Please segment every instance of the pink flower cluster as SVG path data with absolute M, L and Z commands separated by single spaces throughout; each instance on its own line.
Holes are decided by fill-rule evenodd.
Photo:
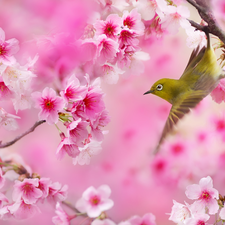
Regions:
M 5 190 L 0 193 L 0 218 L 4 220 L 14 218 L 19 220 L 26 219 L 32 217 L 35 213 L 40 212 L 39 207 L 36 205 L 39 203 L 44 203 L 45 200 L 51 203 L 55 204 L 56 202 L 60 202 L 66 199 L 68 186 L 66 185 L 62 186 L 59 182 L 53 182 L 48 178 L 40 178 L 37 174 L 31 173 L 30 169 L 23 162 L 18 156 L 12 156 L 11 160 L 8 158 L 5 162 L 1 160 L 0 169 L 0 191 Z M 9 187 L 9 182 L 6 182 L 6 179 L 15 180 L 12 191 L 5 191 L 6 190 L 11 190 L 11 187 Z M 18 162 L 23 163 L 18 165 Z M 16 163 L 15 159 L 18 161 Z M 11 171 L 11 173 L 8 172 Z
M 185 194 L 189 199 L 196 200 L 193 204 L 190 205 L 186 203 L 185 204 L 181 204 L 173 200 L 174 205 L 173 205 L 169 220 L 171 220 L 177 224 L 184 225 L 182 224 L 189 225 L 206 225 L 210 217 L 209 214 L 214 215 L 219 212 L 220 219 L 224 219 L 224 207 L 219 211 L 220 207 L 218 202 L 219 198 L 219 194 L 217 190 L 213 186 L 213 182 L 210 176 L 203 178 L 199 181 L 199 184 L 194 184 L 187 186 Z M 221 206 L 223 207 L 223 203 Z
M 105 15 L 98 15 L 98 18 L 94 18 L 93 24 L 89 24 L 87 25 L 85 34 L 82 40 L 82 48 L 90 48 L 92 45 L 92 57 L 89 61 L 85 62 L 84 67 L 88 73 L 92 76 L 98 71 L 98 76 L 103 77 L 103 79 L 112 84 L 117 83 L 120 74 L 125 73 L 130 67 L 131 69 L 133 63 L 138 60 L 149 60 L 148 54 L 144 53 L 142 59 L 138 57 L 140 51 L 139 42 L 139 37 L 143 36 L 145 27 L 142 21 L 141 16 L 136 9 L 134 9 L 129 12 L 127 10 L 123 11 L 122 17 L 117 14 L 110 14 L 104 19 Z
M 5 33 L 0 27 L 0 88 L 0 101 L 11 99 L 15 110 L 18 112 L 18 110 L 22 110 L 31 108 L 32 103 L 30 95 L 32 91 L 31 86 L 32 80 L 36 75 L 32 72 L 32 68 L 36 61 L 38 57 L 36 56 L 33 60 L 29 59 L 26 65 L 22 66 L 17 62 L 14 56 L 19 50 L 19 42 L 14 38 L 5 41 Z
M 32 96 L 35 102 L 37 108 L 40 108 L 39 119 L 44 119 L 50 124 L 54 124 L 61 120 L 67 129 L 67 138 L 64 133 L 60 131 L 61 140 L 56 153 L 58 159 L 62 159 L 66 153 L 73 158 L 73 163 L 82 165 L 90 163 L 91 156 L 97 154 L 101 151 L 101 142 L 104 137 L 102 128 L 109 123 L 109 118 L 108 113 L 105 108 L 105 105 L 103 101 L 103 93 L 100 87 L 100 78 L 96 79 L 91 85 L 87 75 L 87 84 L 82 86 L 77 78 L 73 74 L 68 80 L 66 84 L 65 89 L 60 92 L 61 97 L 57 96 L 55 91 L 53 89 L 46 87 L 41 94 L 41 92 L 34 92 Z

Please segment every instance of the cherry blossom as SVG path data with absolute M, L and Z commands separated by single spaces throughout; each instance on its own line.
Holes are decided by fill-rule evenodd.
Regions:
M 146 214 L 142 217 L 138 216 L 134 216 L 129 219 L 128 221 L 129 221 L 131 225 L 137 225 L 141 224 L 152 225 L 156 225 L 155 218 L 155 216 L 153 214 L 149 213 Z
M 188 221 L 186 224 L 191 225 L 210 225 L 207 223 L 205 223 L 209 220 L 210 216 L 206 214 L 196 214 L 195 217 L 194 217 L 189 220 Z
M 206 36 L 204 32 L 198 30 L 194 30 L 196 29 L 190 25 L 190 28 L 186 28 L 186 32 L 188 36 L 186 42 L 187 40 L 187 46 L 190 48 L 196 48 L 199 44 L 200 48 L 204 46 L 206 46 L 207 40 L 206 41 Z
M 9 203 L 9 201 L 7 197 L 2 193 L 0 191 L 0 210 L 3 206 L 3 202 L 5 202 Z M 1 214 L 1 213 L 0 212 L 0 214 Z
M 138 1 L 137 7 L 139 12 L 141 13 L 143 19 L 146 20 L 151 20 L 155 15 L 156 14 L 161 18 L 165 17 L 163 12 L 164 12 L 167 6 L 167 4 L 165 0 L 141 0 L 143 1 Z
M 39 183 L 38 188 L 42 191 L 42 195 L 41 199 L 44 199 L 48 196 L 49 192 L 49 186 L 51 183 L 50 178 L 45 178 L 41 177 L 39 180 Z
M 115 41 L 113 39 L 107 38 L 107 36 L 103 34 L 97 37 L 99 38 L 97 39 L 98 43 L 97 55 L 97 59 L 100 64 L 103 64 L 110 60 L 112 60 L 116 55 L 116 54 L 118 51 L 119 44 Z
M 121 30 L 122 25 L 122 21 L 121 17 L 120 17 L 116 14 L 110 14 L 106 19 L 105 21 L 101 20 L 97 20 L 94 26 L 96 30 L 96 35 L 98 35 L 105 34 L 108 38 L 117 39 L 119 34 Z
M 225 208 L 223 207 L 220 211 L 219 215 L 222 220 L 225 220 Z
M 70 225 L 70 218 L 68 214 L 64 211 L 60 205 L 59 201 L 58 203 L 57 201 L 55 213 L 58 215 L 56 217 L 55 215 L 52 219 L 52 222 L 56 225 L 62 224 L 63 225 Z
M 19 200 L 14 203 L 14 204 L 7 207 L 10 212 L 15 218 L 20 220 L 29 218 L 33 216 L 37 213 L 41 211 L 40 210 L 36 205 L 32 204 L 25 203 L 23 200 Z
M 74 158 L 78 156 L 77 155 L 81 154 L 80 153 L 79 149 L 77 145 L 77 144 L 73 143 L 75 142 L 70 139 L 71 138 L 66 137 L 64 133 L 61 133 L 60 136 L 61 137 L 61 141 L 56 151 L 56 154 L 57 158 L 61 160 L 64 156 L 67 153 L 70 157 Z
M 0 83 L 0 100 L 4 100 L 7 99 L 13 95 L 13 91 L 12 93 L 8 87 L 7 87 L 3 81 L 1 82 Z
M 174 34 L 178 32 L 179 25 L 184 28 L 188 28 L 190 27 L 190 23 L 186 20 L 190 15 L 190 13 L 187 7 L 183 6 L 177 6 L 179 7 L 172 6 L 168 6 L 166 11 L 166 15 L 161 21 L 162 30 L 163 29 L 167 29 L 170 33 Z
M 69 124 L 68 123 L 67 129 L 70 140 L 78 146 L 84 147 L 83 146 L 83 144 L 84 140 L 88 138 L 88 132 L 87 127 L 89 124 L 89 123 L 85 121 L 81 121 L 81 118 L 77 119 L 79 120 L 74 121 Z
M 115 65 L 108 63 L 106 63 L 102 66 L 101 67 L 103 79 L 106 83 L 111 84 L 116 84 L 118 82 L 120 75 L 124 73 L 124 71 L 119 68 L 117 64 Z
M 182 204 L 179 203 L 174 200 L 173 199 L 173 204 L 174 204 L 172 208 L 172 211 L 170 215 L 169 220 L 170 220 L 177 224 L 186 224 L 184 223 L 188 220 L 187 219 L 191 218 L 191 212 L 186 202 L 186 205 Z
M 199 181 L 199 184 L 195 184 L 187 186 L 185 194 L 190 199 L 198 199 L 197 204 L 203 208 L 207 207 L 209 210 L 209 214 L 214 214 L 218 212 L 219 208 L 218 204 L 217 203 L 217 199 L 219 198 L 219 194 L 217 190 L 213 188 L 213 182 L 210 176 L 203 178 Z
M 58 122 L 58 117 L 59 119 L 58 112 L 58 111 L 63 109 L 64 103 L 63 99 L 57 96 L 56 97 L 56 93 L 52 88 L 46 87 L 41 94 L 41 92 L 36 92 L 32 93 L 32 96 L 34 100 L 36 109 L 37 108 L 40 108 L 41 110 L 39 114 L 39 119 L 41 119 L 46 120 L 49 124 L 53 124 Z
M 48 197 L 47 195 L 47 200 L 51 203 L 55 204 L 58 201 L 64 201 L 67 197 L 68 186 L 67 185 L 61 186 L 63 185 L 58 182 L 54 182 L 54 183 L 49 184 L 48 189 L 49 187 Z
M 6 41 L 5 40 L 5 33 L 1 27 L 0 29 L 0 63 L 2 63 L 8 65 L 12 64 L 16 61 L 13 55 L 18 52 L 19 48 L 19 43 L 17 39 L 13 38 Z
M 128 11 L 124 11 L 123 14 L 122 21 L 123 19 L 123 25 L 130 29 L 134 31 L 139 35 L 143 35 L 144 33 L 145 26 L 144 25 L 142 21 L 141 20 L 141 16 L 137 11 L 137 9 L 133 9 L 130 13 Z
M 82 193 L 82 198 L 79 199 L 76 203 L 76 207 L 79 211 L 84 212 L 86 212 L 88 216 L 92 218 L 94 217 L 98 217 L 103 211 L 108 210 L 115 204 L 113 202 L 109 197 L 111 193 L 111 190 L 108 185 L 102 185 L 97 189 L 96 189 L 92 186 L 85 190 L 83 194 Z
M 22 182 L 17 180 L 15 181 L 14 188 L 12 195 L 12 197 L 14 201 L 23 200 L 25 204 L 34 204 L 43 194 L 41 190 L 39 189 L 38 188 L 39 183 L 37 178 L 31 179 L 29 179 L 25 178 Z M 23 204 L 22 201 L 21 204 Z
M 65 101 L 74 101 L 83 100 L 86 95 L 87 91 L 87 88 L 84 86 L 80 86 L 80 82 L 79 81 L 75 76 L 76 75 L 72 75 L 68 80 L 67 83 L 68 83 L 66 88 L 65 90 L 60 92 L 61 96 L 63 97 Z
M 7 113 L 4 109 L 0 107 L 0 126 L 3 126 L 5 129 L 10 130 L 16 130 L 18 127 L 18 125 L 15 119 L 20 119 L 20 117 Z
M 74 158 L 73 159 L 73 164 L 76 165 L 76 164 L 83 165 L 89 165 L 92 156 L 95 155 L 99 154 L 102 149 L 101 144 L 102 143 L 94 140 L 91 140 L 91 141 L 84 146 L 84 147 L 79 149 L 80 151 L 79 155 Z

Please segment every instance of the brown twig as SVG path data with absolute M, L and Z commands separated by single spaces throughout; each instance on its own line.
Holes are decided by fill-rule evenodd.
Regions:
M 12 145 L 19 140 L 28 134 L 34 131 L 36 127 L 40 125 L 45 122 L 47 121 L 43 120 L 40 120 L 42 121 L 37 121 L 31 128 L 24 133 L 17 137 L 13 140 L 9 142 L 4 143 L 4 144 L 0 142 L 0 148 L 4 148 Z
M 225 34 L 220 27 L 217 22 L 212 12 L 209 7 L 209 1 L 207 0 L 185 0 L 198 10 L 198 12 L 201 18 L 206 22 L 208 23 L 207 28 L 209 32 L 210 33 L 216 36 L 224 43 L 225 43 Z M 197 29 L 202 30 L 203 28 L 204 27 L 198 24 L 193 21 L 189 20 L 192 26 L 196 27 Z

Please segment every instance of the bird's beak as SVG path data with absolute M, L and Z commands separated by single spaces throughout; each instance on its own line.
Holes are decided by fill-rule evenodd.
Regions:
M 146 92 L 145 91 L 144 95 L 149 94 L 153 92 L 154 91 L 150 90 Z

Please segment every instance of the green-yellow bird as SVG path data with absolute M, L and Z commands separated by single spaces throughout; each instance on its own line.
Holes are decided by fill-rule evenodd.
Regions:
M 155 151 L 156 154 L 159 149 L 161 144 L 165 138 L 172 130 L 174 126 L 184 115 L 190 111 L 190 108 L 193 108 L 205 97 L 216 87 L 220 79 L 225 77 L 224 76 L 221 69 L 217 63 L 217 59 L 215 55 L 214 51 L 210 43 L 209 33 L 206 31 L 207 39 L 207 47 L 199 48 L 199 46 L 194 50 L 193 50 L 186 68 L 179 80 L 174 79 L 164 78 L 159 80 L 153 84 L 150 90 L 144 93 L 145 94 L 151 93 L 160 97 L 172 104 L 172 106 L 167 120 L 165 125 L 160 139 Z

